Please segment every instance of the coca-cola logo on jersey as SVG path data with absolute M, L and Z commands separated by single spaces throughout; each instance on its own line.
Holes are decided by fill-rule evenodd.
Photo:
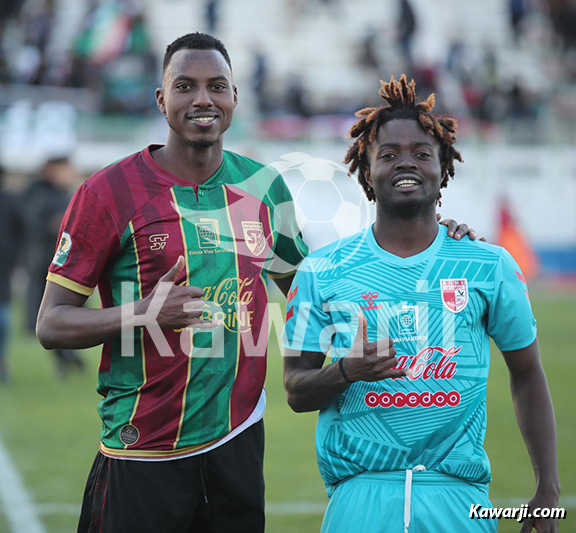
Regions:
M 404 370 L 411 370 L 411 375 L 410 380 L 415 380 L 420 378 L 424 380 L 432 379 L 439 380 L 451 379 L 456 373 L 457 362 L 452 360 L 455 355 L 459 353 L 462 347 L 452 347 L 447 350 L 442 347 L 437 346 L 435 347 L 428 347 L 422 350 L 417 355 L 403 355 L 397 356 L 398 364 L 393 368 Z M 436 355 L 439 360 L 430 361 Z M 396 379 L 404 380 L 407 378 L 401 377 Z
M 397 357 L 398 363 L 395 369 L 411 370 L 406 377 L 394 378 L 403 380 L 408 379 L 412 381 L 420 379 L 425 380 L 449 380 L 457 373 L 457 361 L 453 361 L 453 357 L 460 352 L 462 346 L 446 349 L 436 346 L 423 349 L 415 355 L 401 355 Z M 446 392 L 442 391 L 434 392 L 428 391 L 418 392 L 395 392 L 397 393 L 371 391 L 366 394 L 364 400 L 366 405 L 371 408 L 382 407 L 386 408 L 391 407 L 401 408 L 406 407 L 432 407 L 457 406 L 462 398 L 456 390 Z

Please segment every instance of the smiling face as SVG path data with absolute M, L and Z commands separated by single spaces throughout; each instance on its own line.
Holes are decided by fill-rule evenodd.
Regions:
M 198 149 L 207 149 L 218 142 L 222 143 L 222 135 L 230 125 L 237 102 L 237 92 L 232 83 L 231 70 L 221 53 L 215 50 L 193 50 L 183 49 L 174 53 L 164 73 L 162 88 L 156 91 L 157 104 L 161 112 L 166 116 L 170 129 L 169 137 L 176 136 L 187 144 Z
M 434 207 L 439 197 L 441 178 L 440 146 L 435 138 L 426 134 L 416 120 L 406 119 L 396 119 L 381 125 L 377 138 L 369 149 L 369 170 L 366 174 L 366 180 L 373 189 L 378 207 L 404 217 L 413 216 L 422 210 Z

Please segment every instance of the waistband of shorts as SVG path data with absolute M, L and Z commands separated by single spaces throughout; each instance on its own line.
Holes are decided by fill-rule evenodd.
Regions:
M 487 491 L 489 485 L 482 483 L 474 483 L 467 480 L 446 474 L 434 471 L 413 471 L 412 483 L 418 485 L 422 484 L 429 485 L 463 485 L 471 485 Z M 384 481 L 388 483 L 406 484 L 406 470 L 398 470 L 396 471 L 389 471 L 381 472 L 369 471 L 363 472 L 346 481 L 368 481 L 372 480 L 377 481 Z

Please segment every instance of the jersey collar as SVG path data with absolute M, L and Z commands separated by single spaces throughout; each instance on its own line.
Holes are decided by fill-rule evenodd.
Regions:
M 145 161 L 148 167 L 152 169 L 157 174 L 177 185 L 187 187 L 191 187 L 195 190 L 213 188 L 219 185 L 222 178 L 226 173 L 227 161 L 227 155 L 225 150 L 223 153 L 223 159 L 219 168 L 207 181 L 200 185 L 178 176 L 166 170 L 157 163 L 151 154 L 151 152 L 163 146 L 163 145 L 152 144 L 145 148 L 142 152 Z
M 438 231 L 434 240 L 428 248 L 417 254 L 409 257 L 403 258 L 395 255 L 387 251 L 380 247 L 375 238 L 373 230 L 374 226 L 372 225 L 367 233 L 367 242 L 374 253 L 380 258 L 388 262 L 401 267 L 409 267 L 427 260 L 431 258 L 438 250 L 441 246 L 445 239 L 447 234 L 447 228 L 443 225 L 438 225 Z

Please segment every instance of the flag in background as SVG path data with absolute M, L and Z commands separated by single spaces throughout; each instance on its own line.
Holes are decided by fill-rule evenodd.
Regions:
M 526 279 L 532 279 L 537 275 L 540 267 L 539 260 L 530 243 L 525 237 L 514 219 L 513 219 L 508 201 L 503 199 L 500 205 L 500 222 L 497 237 L 497 244 L 505 248 L 512 256 L 518 264 Z

